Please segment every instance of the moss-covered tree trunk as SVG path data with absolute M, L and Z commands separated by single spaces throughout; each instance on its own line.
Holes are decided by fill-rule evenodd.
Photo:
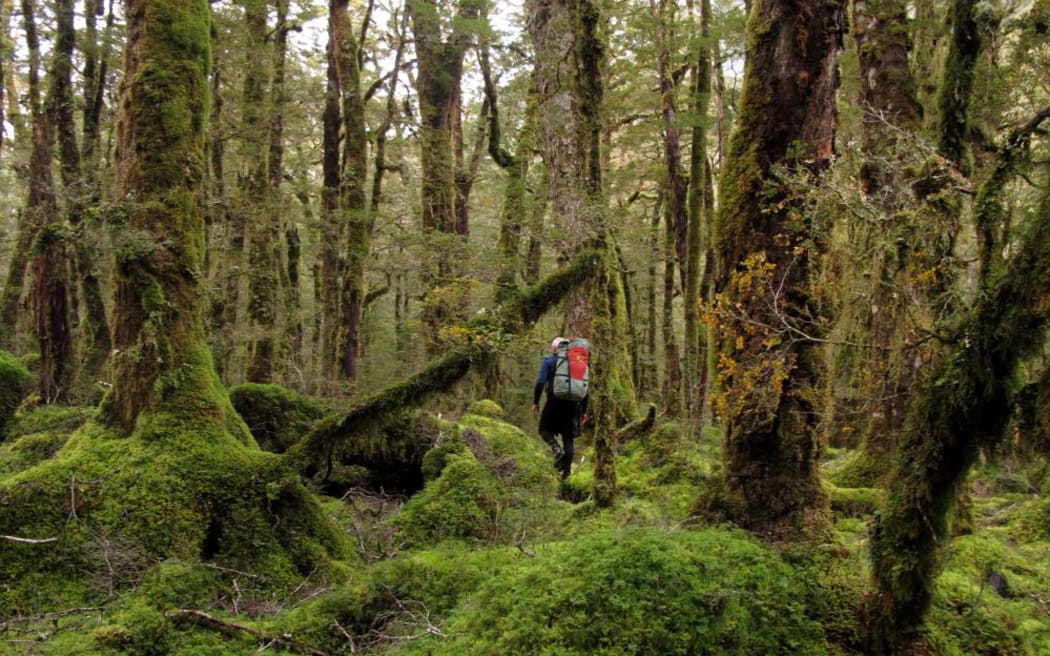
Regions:
M 321 376 L 325 381 L 334 379 L 338 352 L 339 317 L 338 312 L 339 290 L 342 273 L 342 249 L 346 237 L 340 210 L 340 134 L 341 126 L 339 56 L 341 47 L 338 41 L 339 27 L 337 23 L 339 2 L 329 1 L 328 40 L 326 48 L 326 88 L 322 119 L 323 127 L 322 160 L 322 213 L 320 233 L 320 255 L 319 276 L 315 277 L 315 290 L 320 310 L 319 330 L 315 333 L 315 342 L 318 346 L 318 363 Z
M 276 232 L 274 236 L 274 265 L 277 270 L 276 277 L 279 284 L 279 307 L 275 319 L 275 355 L 282 379 L 291 379 L 295 372 L 302 371 L 303 331 L 299 267 L 301 263 L 301 246 L 295 214 L 290 211 L 291 195 L 285 188 L 284 154 L 285 150 L 284 135 L 285 115 L 289 97 L 286 82 L 288 33 L 302 28 L 288 23 L 289 0 L 277 0 L 275 4 L 277 19 L 273 37 L 274 44 L 269 119 L 268 186 L 271 201 L 269 207 L 271 215 L 270 224 Z M 309 222 L 310 210 L 308 204 L 304 211 Z M 281 234 L 284 238 L 283 258 L 281 251 Z
M 675 332 L 674 307 L 676 269 L 683 289 L 689 276 L 686 254 L 687 249 L 688 211 L 687 197 L 689 180 L 682 168 L 681 140 L 676 96 L 678 92 L 673 77 L 674 62 L 670 61 L 673 25 L 676 18 L 673 8 L 668 8 L 667 0 L 660 0 L 657 21 L 657 60 L 663 135 L 666 195 L 666 236 L 663 321 L 665 354 L 664 398 L 667 412 L 674 416 L 680 416 L 685 406 L 683 393 L 688 387 L 689 361 L 682 362 Z
M 860 68 L 860 104 L 864 109 L 861 137 L 864 157 L 860 172 L 861 190 L 881 218 L 874 226 L 859 222 L 853 229 L 856 259 L 870 257 L 875 260 L 863 268 L 867 295 L 862 329 L 871 348 L 837 357 L 842 369 L 850 369 L 858 373 L 859 403 L 849 403 L 859 415 L 860 431 L 861 445 L 852 461 L 840 474 L 840 484 L 862 487 L 875 487 L 890 466 L 890 454 L 903 426 L 907 393 L 922 373 L 912 362 L 918 355 L 910 348 L 918 331 L 907 315 L 916 313 L 907 305 L 925 292 L 914 281 L 922 279 L 912 252 L 921 250 L 935 224 L 915 225 L 914 198 L 901 172 L 905 169 L 901 135 L 919 130 L 922 114 L 909 64 L 910 41 L 905 1 L 872 2 L 855 0 L 853 30 Z M 884 245 L 895 237 L 901 239 L 893 249 Z M 904 235 L 916 235 L 905 241 Z
M 32 151 L 25 167 L 27 196 L 25 208 L 19 216 L 16 241 L 7 266 L 7 275 L 0 300 L 0 348 L 14 349 L 17 336 L 24 327 L 20 326 L 20 305 L 25 299 L 26 276 L 30 266 L 32 245 L 37 233 L 46 222 L 50 212 L 42 207 L 51 191 L 50 152 L 37 153 L 38 149 L 48 149 L 48 137 L 43 131 L 48 128 L 41 105 L 39 73 L 40 65 L 40 51 L 32 3 L 24 0 L 22 9 L 28 55 L 28 83 L 27 94 L 30 111 L 30 120 L 27 127 L 18 102 L 13 73 L 8 69 L 10 80 L 8 87 L 9 110 L 6 116 L 18 129 L 19 142 L 28 139 L 32 145 Z M 42 193 L 43 187 L 45 173 L 47 193 Z M 46 171 L 39 170 L 46 161 Z M 53 196 L 49 202 L 54 205 Z
M 366 199 L 367 146 L 364 101 L 360 88 L 359 49 L 350 21 L 347 0 L 336 0 L 332 6 L 332 30 L 338 46 L 337 57 L 343 131 L 343 149 L 340 182 L 340 205 L 347 227 L 347 248 L 341 283 L 339 308 L 340 324 L 338 355 L 338 373 L 341 380 L 357 381 L 361 323 L 366 294 L 365 267 L 371 248 L 372 226 Z
M 748 56 L 740 115 L 722 182 L 722 202 L 716 230 L 715 251 L 721 259 L 719 269 L 721 296 L 719 326 L 721 395 L 719 408 L 726 425 L 724 442 L 727 488 L 743 504 L 735 520 L 762 535 L 797 538 L 824 527 L 828 503 L 819 479 L 820 440 L 815 430 L 816 387 L 820 363 L 814 336 L 820 329 L 816 307 L 808 289 L 810 251 L 816 247 L 802 211 L 775 176 L 777 167 L 802 173 L 826 166 L 832 157 L 836 124 L 835 91 L 837 84 L 836 60 L 845 24 L 843 3 L 832 0 L 760 0 L 752 10 L 748 26 Z
M 29 102 L 32 125 L 32 146 L 29 165 L 28 191 L 25 212 L 26 226 L 32 233 L 32 297 L 33 324 L 40 354 L 39 375 L 39 391 L 45 404 L 68 399 L 72 368 L 72 348 L 69 319 L 68 288 L 68 265 L 61 218 L 59 214 L 52 171 L 52 142 L 54 126 L 49 118 L 58 116 L 53 111 L 49 117 L 41 97 L 40 81 L 38 75 L 40 51 L 35 19 L 36 8 L 32 0 L 23 0 L 22 7 L 30 60 Z M 60 29 L 60 39 L 52 55 L 52 64 L 49 70 L 50 85 L 47 105 L 53 108 L 63 100 L 68 100 L 69 64 L 65 49 L 72 50 L 72 43 L 68 41 L 72 34 Z M 72 27 L 72 6 L 59 4 L 59 20 L 67 19 L 70 31 Z M 65 112 L 71 114 L 71 107 L 67 104 Z
M 210 63 L 208 3 L 198 0 L 132 0 L 126 5 L 127 29 L 123 77 L 119 91 L 114 197 L 122 200 L 127 223 L 115 242 L 116 264 L 114 318 L 114 384 L 100 407 L 99 418 L 106 424 L 127 434 L 134 430 L 139 417 L 175 407 L 227 425 L 245 435 L 216 376 L 206 344 L 201 315 L 201 270 L 205 246 L 201 197 L 204 168 L 203 134 L 207 115 L 209 92 L 207 75 Z
M 80 312 L 78 374 L 78 386 L 83 390 L 99 381 L 110 350 L 110 334 L 101 281 L 101 244 L 94 231 L 95 223 L 83 210 L 96 204 L 102 199 L 98 191 L 101 121 L 110 63 L 112 35 L 115 20 L 111 5 L 100 41 L 96 19 L 104 13 L 103 5 L 92 0 L 86 0 L 84 12 L 85 28 L 81 49 L 84 54 L 83 82 L 82 137 L 79 162 L 79 200 L 82 207 L 70 211 L 70 224 L 76 236 L 73 246 L 76 276 L 79 292 Z
M 987 286 L 972 310 L 960 321 L 947 348 L 949 352 L 929 378 L 910 407 L 894 471 L 890 477 L 888 503 L 876 520 L 871 545 L 872 570 L 876 590 L 868 603 L 868 654 L 905 654 L 921 636 L 922 621 L 931 603 L 934 581 L 949 534 L 956 498 L 981 447 L 992 447 L 1001 436 L 1012 409 L 1011 380 L 1020 361 L 1044 348 L 1046 324 L 1050 311 L 1050 195 L 1044 192 L 1041 204 L 1026 227 L 1004 272 Z
M 526 219 L 526 184 L 529 167 L 529 155 L 533 145 L 533 112 L 536 100 L 531 92 L 527 103 L 525 124 L 520 132 L 515 153 L 508 152 L 502 145 L 502 129 L 496 85 L 493 80 L 489 60 L 489 49 L 487 43 L 482 47 L 480 57 L 485 95 L 489 109 L 488 126 L 488 152 L 493 161 L 503 169 L 506 175 L 503 203 L 500 216 L 500 229 L 497 247 L 499 256 L 498 271 L 494 298 L 498 304 L 506 302 L 518 292 L 518 279 L 522 264 L 521 244 L 523 229 Z
M 965 173 L 969 173 L 973 168 L 969 158 L 970 124 L 970 101 L 973 89 L 977 57 L 981 48 L 981 40 L 974 14 L 978 0 L 953 0 L 950 11 L 952 27 L 952 33 L 937 101 L 939 112 L 939 151 Z
M 666 412 L 675 417 L 681 416 L 684 405 L 683 401 L 681 352 L 676 332 L 674 311 L 676 260 L 675 238 L 676 226 L 672 215 L 666 210 L 664 214 L 664 250 L 663 297 L 661 331 L 663 339 L 663 358 L 664 362 L 662 387 L 663 403 Z
M 615 451 L 615 428 L 618 422 L 635 414 L 635 400 L 631 363 L 626 343 L 627 325 L 625 297 L 604 205 L 601 156 L 604 43 L 601 37 L 602 17 L 597 5 L 590 2 L 566 2 L 562 0 L 535 0 L 526 3 L 529 30 L 536 52 L 536 81 L 538 92 L 537 131 L 547 169 L 548 193 L 552 215 L 561 223 L 563 237 L 553 246 L 565 258 L 586 242 L 598 243 L 601 253 L 596 274 L 590 287 L 570 303 L 566 320 L 571 333 L 590 336 L 594 345 L 592 387 L 595 452 L 595 501 L 600 505 L 611 505 L 616 497 Z
M 687 202 L 688 218 L 685 255 L 684 312 L 685 372 L 686 405 L 694 417 L 701 421 L 706 398 L 706 366 L 708 337 L 700 322 L 700 309 L 702 301 L 702 253 L 705 242 L 709 241 L 709 235 L 703 234 L 709 229 L 713 208 L 706 201 L 707 194 L 705 188 L 710 179 L 709 164 L 707 154 L 707 132 L 708 108 L 711 92 L 711 56 L 708 42 L 711 37 L 711 0 L 703 0 L 700 4 L 700 34 L 691 99 L 693 110 L 693 122 Z
M 457 194 L 454 132 L 458 121 L 464 56 L 475 31 L 473 23 L 480 15 L 481 3 L 476 0 L 461 0 L 455 4 L 455 15 L 448 29 L 443 26 L 448 17 L 443 17 L 441 5 L 434 0 L 412 0 L 407 6 L 414 36 L 418 70 L 416 82 L 420 109 L 420 146 L 422 225 L 423 236 L 432 243 L 433 257 L 423 265 L 424 285 L 431 290 L 450 283 L 455 275 L 455 266 L 463 241 L 457 233 Z M 421 318 L 426 327 L 428 351 L 438 348 L 440 329 L 456 319 L 462 319 L 462 305 L 448 302 L 442 293 L 430 297 L 424 305 Z
M 271 203 L 275 200 L 271 194 L 268 157 L 270 129 L 267 92 L 272 54 L 267 16 L 269 3 L 264 0 L 244 0 L 245 33 L 247 37 L 241 115 L 241 129 L 243 134 L 245 171 L 241 175 L 242 210 L 248 221 L 247 315 L 251 338 L 248 345 L 246 375 L 249 382 L 270 382 L 273 376 L 274 364 L 274 335 L 278 289 L 276 256 L 277 226 Z

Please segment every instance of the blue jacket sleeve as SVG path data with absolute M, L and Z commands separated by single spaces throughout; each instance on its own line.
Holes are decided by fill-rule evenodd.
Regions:
M 533 403 L 534 405 L 539 403 L 543 391 L 546 386 L 553 366 L 555 361 L 555 357 L 549 356 L 543 360 L 536 382 L 534 386 Z

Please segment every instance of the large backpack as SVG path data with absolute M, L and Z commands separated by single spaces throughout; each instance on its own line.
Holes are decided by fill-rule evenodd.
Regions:
M 561 343 L 556 352 L 556 359 L 551 388 L 551 393 L 555 398 L 572 401 L 580 401 L 589 395 L 589 352 L 592 345 L 584 338 L 573 338 Z

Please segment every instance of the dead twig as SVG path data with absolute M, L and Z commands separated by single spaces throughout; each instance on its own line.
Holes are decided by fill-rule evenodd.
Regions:
M 34 539 L 5 535 L 0 535 L 0 538 L 12 542 L 30 544 L 40 544 L 57 542 L 58 538 L 56 537 L 40 539 Z
M 183 622 L 203 625 L 217 630 L 228 635 L 247 634 L 262 641 L 280 645 L 295 652 L 307 654 L 311 656 L 329 656 L 329 654 L 305 643 L 293 639 L 290 634 L 278 635 L 267 634 L 252 627 L 241 624 L 226 621 L 199 610 L 191 609 L 178 609 L 164 613 L 165 617 L 175 622 Z

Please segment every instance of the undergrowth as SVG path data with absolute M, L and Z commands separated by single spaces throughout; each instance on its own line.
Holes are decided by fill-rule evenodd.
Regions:
M 826 483 L 837 519 L 831 540 L 804 548 L 764 544 L 739 530 L 693 513 L 720 473 L 720 435 L 667 421 L 646 435 L 621 445 L 617 463 L 619 502 L 602 511 L 591 500 L 593 451 L 588 434 L 580 438 L 572 476 L 560 484 L 546 444 L 503 420 L 500 407 L 489 401 L 474 403 L 462 417 L 424 419 L 432 443 L 419 468 L 423 489 L 412 494 L 352 485 L 339 497 L 316 497 L 312 508 L 340 531 L 347 549 L 328 547 L 287 527 L 280 557 L 236 558 L 221 541 L 210 555 L 189 548 L 162 558 L 143 518 L 167 511 L 143 496 L 144 507 L 110 508 L 102 496 L 107 484 L 131 485 L 147 443 L 121 441 L 90 433 L 91 410 L 48 408 L 11 415 L 9 438 L 0 445 L 0 488 L 7 496 L 29 472 L 54 486 L 5 497 L 5 505 L 17 501 L 28 538 L 62 537 L 64 544 L 0 542 L 0 654 L 185 654 L 190 656 L 309 653 L 346 654 L 862 654 L 861 602 L 870 589 L 866 544 L 872 516 L 882 502 L 879 490 Z M 1041 468 L 987 464 L 973 476 L 974 532 L 953 538 L 939 578 L 923 644 L 930 654 L 1050 656 L 1050 505 L 1041 497 L 1047 485 Z M 272 521 L 288 521 L 298 491 L 230 479 L 227 536 L 248 541 L 271 534 L 262 527 L 233 529 L 252 495 L 269 496 Z M 249 390 L 256 417 L 309 407 L 275 389 Z M 258 451 L 243 463 L 214 463 L 217 469 L 256 471 L 275 456 Z M 129 512 L 144 539 L 129 539 L 110 518 Z M 206 445 L 192 440 L 172 455 L 188 458 Z M 210 545 L 206 529 L 198 539 L 178 544 Z M 364 466 L 358 480 L 371 480 Z M 263 407 L 269 397 L 281 407 Z

